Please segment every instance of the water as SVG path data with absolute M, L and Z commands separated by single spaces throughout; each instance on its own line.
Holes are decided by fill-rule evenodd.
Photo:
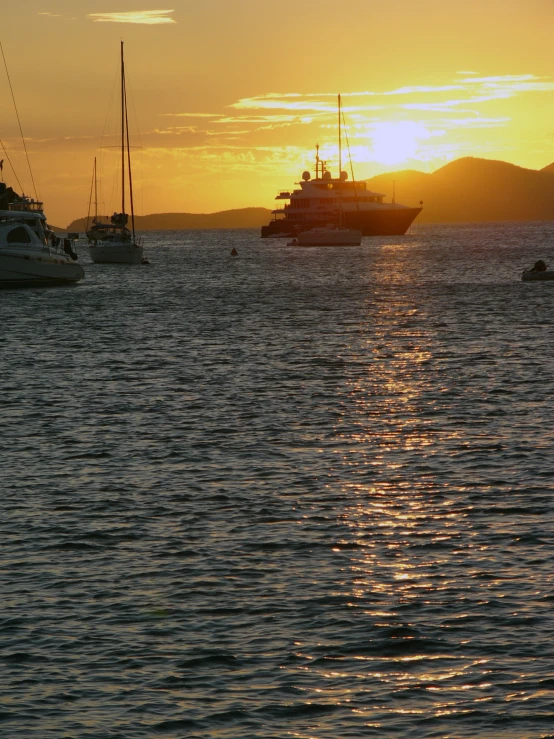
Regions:
M 2 291 L 0 454 L 2 563 L 0 627 L 0 735 L 6 739 L 204 738 L 233 739 L 340 739 L 355 737 L 542 739 L 554 736 L 554 574 L 553 283 L 521 283 L 520 270 L 540 258 L 554 264 L 553 224 L 429 226 L 402 238 L 368 239 L 361 248 L 300 250 L 260 240 L 252 230 L 149 234 L 149 266 L 123 267 L 91 264 L 81 246 L 87 278 L 76 287 Z

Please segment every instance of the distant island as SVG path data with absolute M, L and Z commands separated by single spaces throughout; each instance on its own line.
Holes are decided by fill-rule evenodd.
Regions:
M 244 228 L 259 228 L 268 222 L 271 216 L 271 210 L 260 207 L 247 208 L 222 211 L 208 214 L 172 213 L 154 214 L 143 216 L 135 216 L 135 226 L 137 230 L 145 231 L 168 230 L 221 229 Z M 66 230 L 70 232 L 84 233 L 86 229 L 86 218 L 81 218 L 70 223 Z M 102 216 L 102 220 L 109 221 L 109 216 Z
M 430 174 L 412 170 L 403 170 L 380 175 L 367 180 L 369 189 L 386 194 L 389 201 L 395 191 L 396 202 L 414 206 L 423 200 L 423 210 L 419 218 L 422 223 L 518 221 L 554 220 L 554 163 L 540 170 L 531 170 L 500 161 L 466 157 L 454 161 Z M 271 220 L 271 210 L 259 206 L 204 214 L 178 213 L 152 214 L 135 218 L 136 229 L 141 231 L 164 230 L 260 228 Z M 81 218 L 70 223 L 66 231 L 84 233 L 87 219 Z

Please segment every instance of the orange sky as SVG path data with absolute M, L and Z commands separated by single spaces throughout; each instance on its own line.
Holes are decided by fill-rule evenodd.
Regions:
M 341 92 L 356 178 L 407 168 L 431 172 L 453 159 L 468 155 L 503 160 L 538 169 L 554 161 L 554 55 L 551 50 L 554 7 L 552 0 L 469 0 L 455 5 L 445 0 L 378 2 L 371 0 L 307 0 L 279 4 L 268 0 L 178 0 L 174 2 L 75 0 L 30 0 L 3 9 L 0 34 L 38 191 L 50 222 L 61 227 L 87 213 L 94 156 L 98 157 L 101 181 L 100 212 L 113 212 L 118 206 L 114 150 L 106 147 L 116 143 L 117 82 L 120 40 L 124 40 L 130 94 L 137 212 L 207 212 L 247 206 L 272 207 L 277 189 L 289 188 L 305 168 L 313 169 L 314 147 L 317 142 L 332 171 L 336 169 L 336 95 Z M 18 188 L 8 156 L 25 191 L 34 195 L 4 68 L 0 70 L 0 138 L 5 149 L 3 179 Z

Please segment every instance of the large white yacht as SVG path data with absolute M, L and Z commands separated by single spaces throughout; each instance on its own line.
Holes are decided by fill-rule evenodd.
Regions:
M 316 147 L 315 180 L 309 171 L 304 172 L 296 189 L 282 191 L 276 196 L 276 200 L 285 201 L 283 205 L 272 211 L 273 218 L 267 226 L 262 226 L 261 238 L 294 235 L 299 231 L 323 227 L 331 223 L 343 227 L 360 230 L 364 236 L 403 235 L 421 211 L 421 207 L 411 207 L 394 202 L 384 202 L 385 194 L 368 190 L 366 181 L 348 181 L 348 173 L 341 170 L 339 178 L 334 178 L 324 162 L 319 158 L 319 147 Z
M 24 195 L 20 196 L 0 181 L 0 287 L 14 287 L 71 284 L 84 278 L 84 270 L 78 262 L 70 240 L 57 237 L 48 227 L 42 203 Z

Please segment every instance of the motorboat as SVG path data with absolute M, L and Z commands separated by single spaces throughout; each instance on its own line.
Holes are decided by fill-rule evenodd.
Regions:
M 58 237 L 48 226 L 43 210 L 43 203 L 24 195 L 18 195 L 4 183 L 0 183 L 0 288 L 17 287 L 60 285 L 75 283 L 84 277 L 83 267 L 79 264 L 71 239 Z
M 121 108 L 121 212 L 113 214 L 107 223 L 98 218 L 97 207 L 98 201 L 96 159 L 94 160 L 93 179 L 95 198 L 95 215 L 90 228 L 85 229 L 89 244 L 89 251 L 91 259 L 94 263 L 139 264 L 148 263 L 143 254 L 143 246 L 140 239 L 136 237 L 129 137 L 123 41 L 121 41 L 120 50 Z M 128 189 L 131 221 L 129 229 L 129 216 L 126 211 L 126 197 L 127 185 Z
M 267 236 L 266 238 L 271 239 L 278 239 L 291 238 L 295 235 L 293 233 L 283 232 L 277 232 Z
M 343 228 L 330 224 L 324 227 L 314 228 L 304 231 L 299 231 L 297 235 L 288 245 L 305 247 L 318 246 L 347 246 L 360 245 L 362 238 L 362 231 L 355 229 Z
M 537 281 L 554 280 L 554 270 L 548 270 L 546 263 L 542 260 L 538 260 L 532 268 L 523 271 L 522 276 L 522 281 Z
M 529 281 L 554 280 L 554 270 L 548 270 L 541 272 L 535 272 L 531 270 L 527 270 L 522 272 L 522 281 Z
M 17 193 L 2 180 L 0 184 L 0 288 L 71 284 L 84 278 L 84 270 L 79 263 L 70 238 L 60 239 L 48 226 L 42 203 L 38 198 L 35 187 L 35 198 Z M 19 127 L 33 186 L 34 180 L 24 137 L 20 122 Z M 4 152 L 18 183 L 20 182 L 5 147 Z M 16 114 L 19 122 L 19 115 L 12 89 L 12 97 Z M 9 82 L 8 68 L 2 51 L 6 73 Z M 3 158 L 0 162 L 0 173 L 3 173 Z

